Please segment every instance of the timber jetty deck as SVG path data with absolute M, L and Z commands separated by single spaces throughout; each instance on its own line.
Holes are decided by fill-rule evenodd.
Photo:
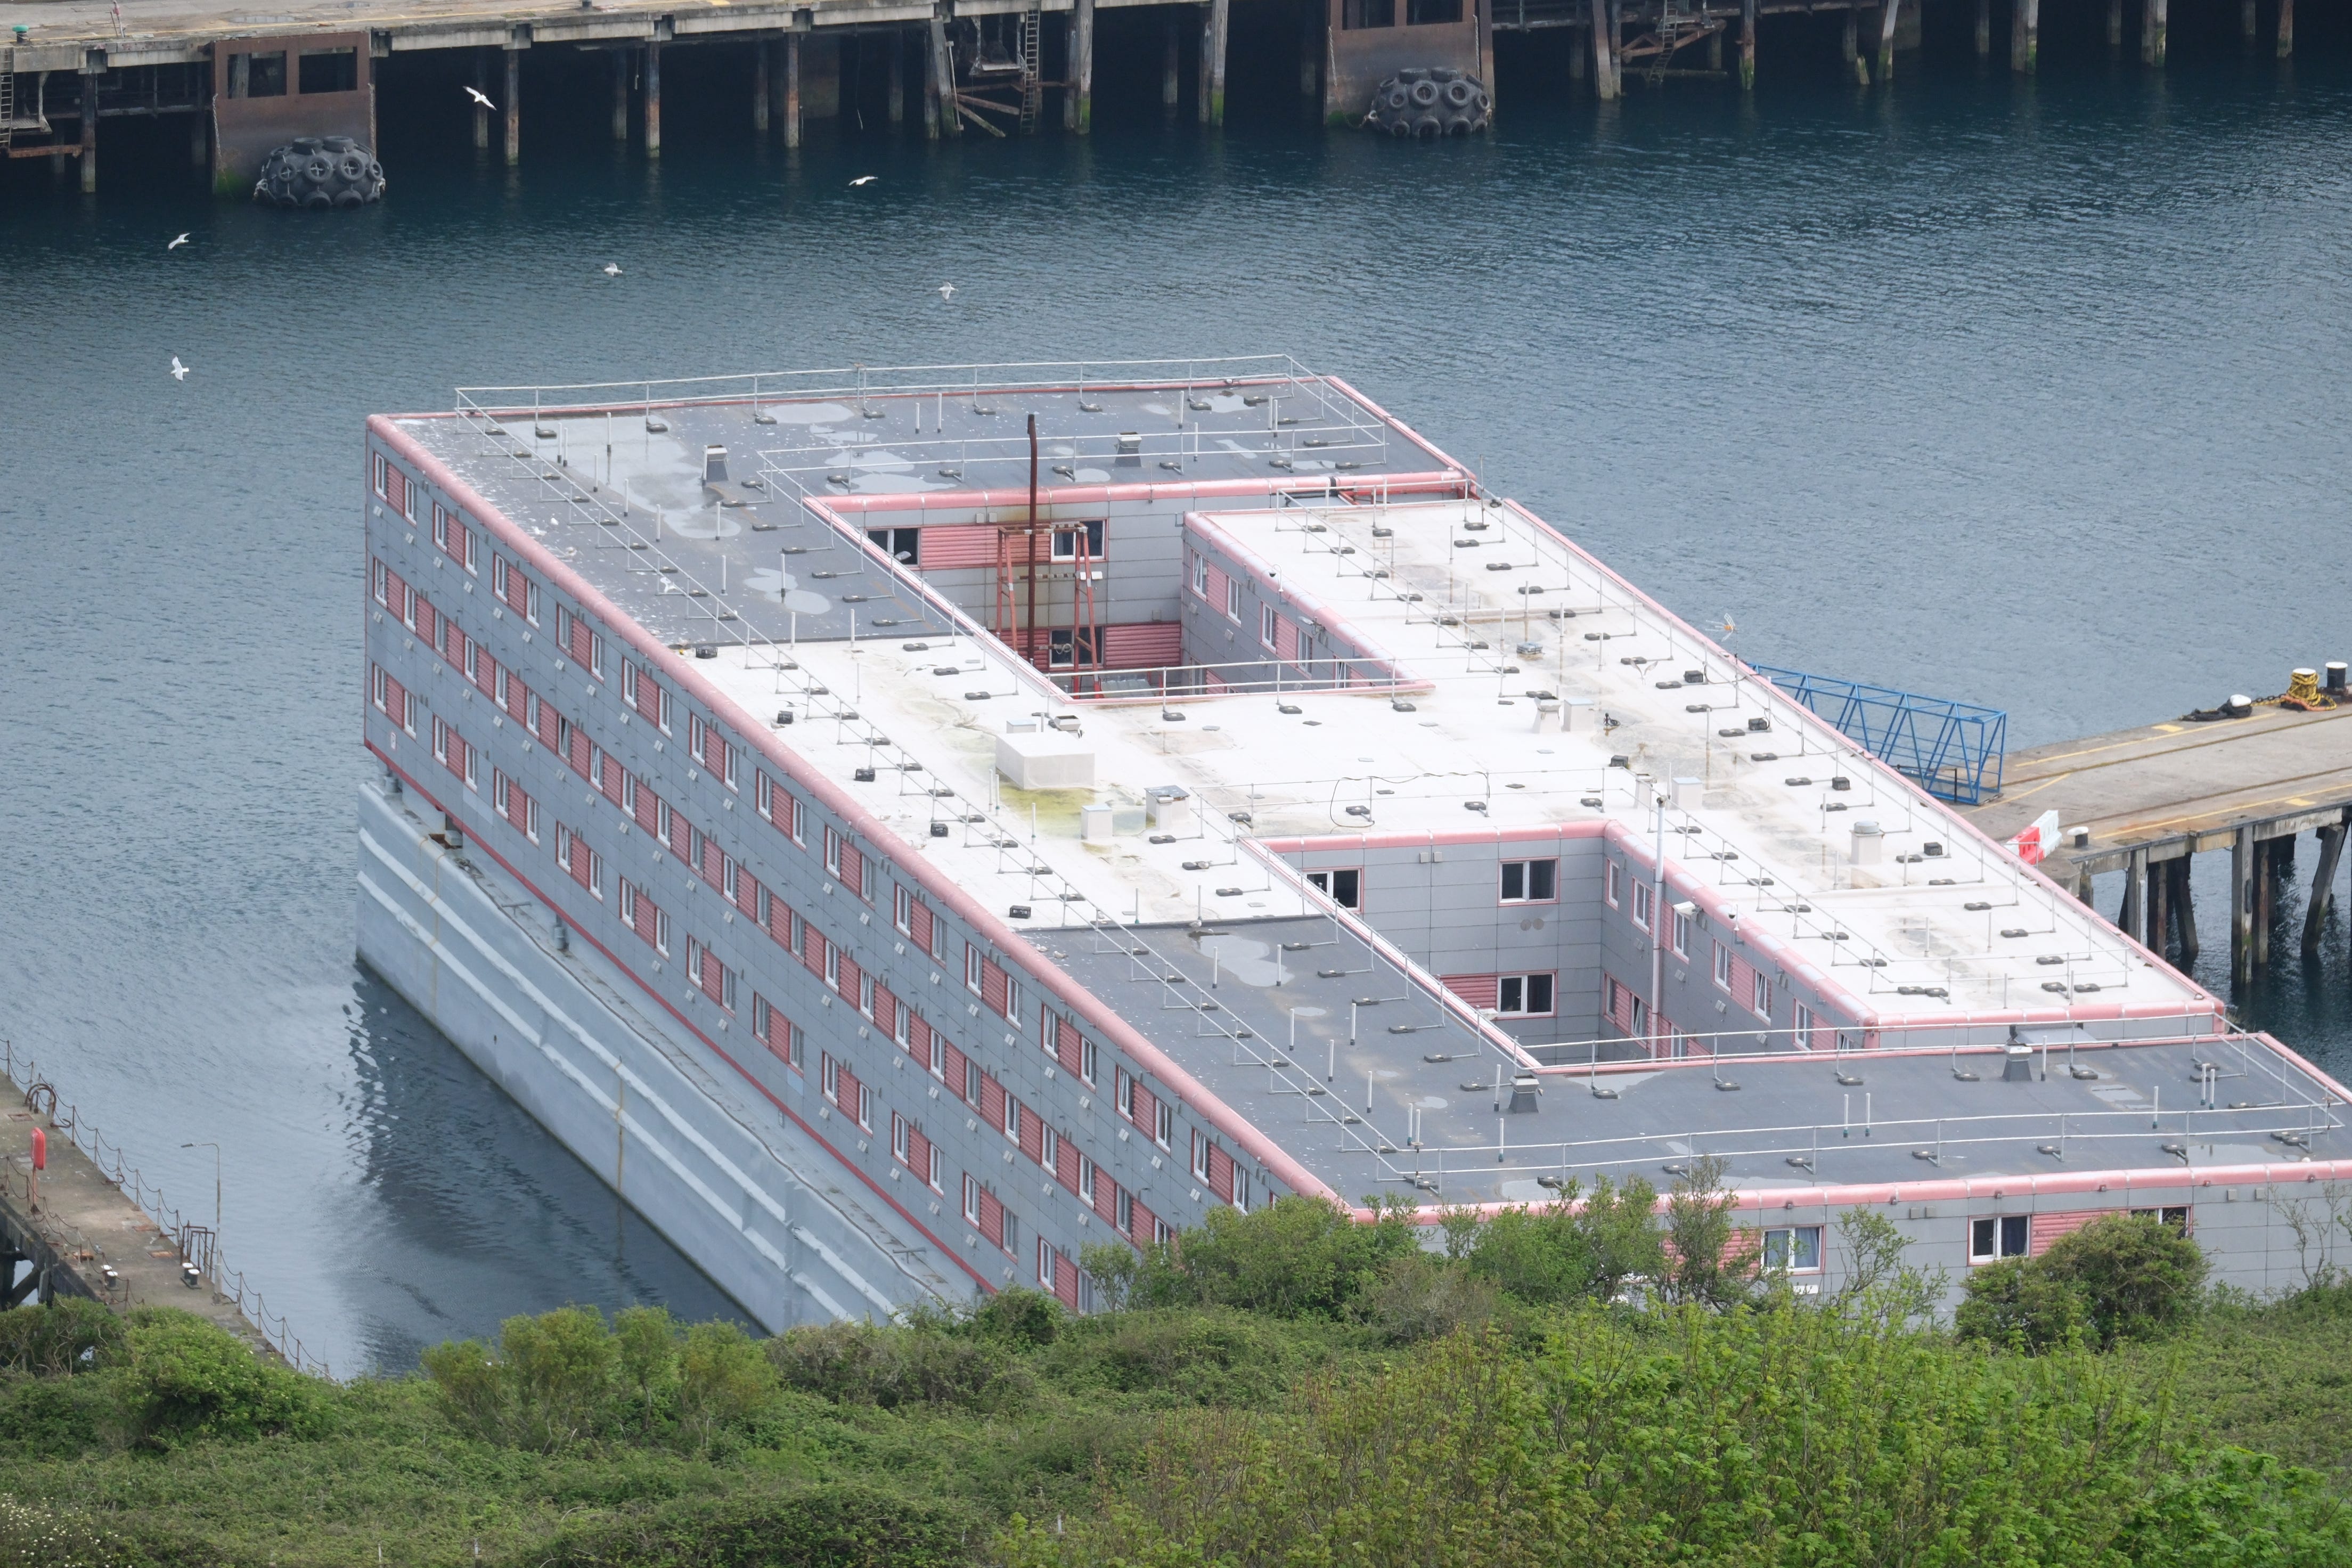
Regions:
M 2053 809 L 2061 821 L 2056 844 L 2045 846 L 2044 870 L 2088 900 L 2094 875 L 2117 870 L 2128 873 L 2120 924 L 2159 953 L 2177 942 L 2185 963 L 2199 952 L 2189 880 L 2189 857 L 2224 849 L 2232 853 L 2232 973 L 2242 978 L 2269 962 L 2270 927 L 2298 834 L 2315 832 L 2322 849 L 2305 911 L 2304 951 L 2315 951 L 2352 810 L 2352 706 L 2302 711 L 2264 701 L 2242 717 L 2168 721 L 2011 754 L 2000 795 L 1966 813 L 1993 838 L 2007 839 Z
M 282 1319 L 275 1334 L 259 1326 L 272 1321 L 257 1296 L 233 1271 L 226 1289 L 213 1228 L 165 1221 L 177 1218 L 154 1190 L 80 1119 L 73 1105 L 61 1105 L 35 1067 L 11 1053 L 0 1065 L 0 1302 L 8 1307 L 78 1295 L 125 1312 L 139 1307 L 173 1307 L 209 1320 L 268 1358 L 325 1369 L 286 1336 Z M 33 1172 L 35 1131 L 45 1135 L 47 1167 Z M 148 1212 L 131 1193 L 148 1199 L 164 1217 Z

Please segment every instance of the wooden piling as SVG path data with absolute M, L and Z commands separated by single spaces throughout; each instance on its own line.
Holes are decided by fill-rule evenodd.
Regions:
M 2192 858 L 2185 854 L 2168 864 L 2171 886 L 2168 900 L 2179 935 L 2181 967 L 2185 971 L 2194 964 L 2200 951 L 2194 915 Z
M 520 162 L 520 49 L 510 46 L 504 49 L 504 84 L 502 99 L 504 120 L 504 154 L 507 166 L 517 166 Z
M 2294 0 L 2279 0 L 2275 48 L 2276 58 L 2284 59 L 2292 58 L 2294 38 Z
M 802 119 L 801 109 L 801 77 L 802 35 L 796 30 L 785 34 L 783 137 L 786 149 L 797 149 L 801 143 Z
M 1607 0 L 1590 0 L 1593 20 L 1592 37 L 1594 78 L 1598 97 L 1605 102 L 1619 98 L 1621 88 L 1613 59 L 1614 8 Z M 1752 5 L 1754 0 L 1743 0 L 1744 5 Z
M 1981 61 L 1989 58 L 1990 51 L 1990 0 L 1976 0 L 1974 17 L 1974 42 L 1976 57 Z
M 1091 132 L 1091 93 L 1094 67 L 1094 44 L 1096 26 L 1096 0 L 1076 0 L 1073 32 L 1074 58 L 1071 73 L 1076 84 L 1075 131 L 1082 136 Z
M 1706 41 L 1706 69 L 1719 74 L 1724 68 L 1724 34 L 1720 28 L 1709 35 Z
M 1326 50 L 1325 37 L 1326 18 L 1319 0 L 1302 13 L 1299 88 L 1301 98 L 1312 102 L 1320 96 L 1320 69 Z
M 2038 62 L 2038 0 L 2012 0 L 2011 69 L 2018 74 L 2035 75 Z
M 2117 923 L 2128 936 L 2146 946 L 2147 940 L 2147 910 L 2146 895 L 2148 861 L 2145 847 L 2131 850 L 2126 874 L 2124 901 Z
M 1224 119 L 1226 81 L 1226 61 L 1230 0 L 1211 0 L 1207 12 L 1207 30 L 1204 36 L 1204 67 L 1206 113 L 1204 123 L 1221 128 Z
M 2344 826 L 2316 829 L 2321 853 L 2308 893 L 2301 948 L 2305 958 L 2317 955 L 2322 931 L 2333 901 L 2333 887 L 2346 835 Z
M 209 113 L 202 107 L 190 117 L 191 124 L 190 151 L 193 168 L 201 171 L 208 170 L 210 165 L 208 131 Z
M 79 168 L 79 184 L 83 194 L 94 194 L 98 187 L 97 139 L 98 128 L 98 104 L 100 75 L 85 69 L 81 75 Z
M 756 41 L 753 46 L 755 69 L 752 100 L 752 118 L 755 133 L 764 138 L 770 131 L 771 118 L 771 42 L 764 38 Z
M 2124 40 L 2124 12 L 2123 0 L 2108 0 L 2106 20 L 2107 42 L 2112 52 L 2120 52 Z
M 2152 68 L 2165 65 L 2168 30 L 2167 0 L 2143 0 L 2143 23 L 2141 47 L 2143 63 Z
M 629 108 L 631 52 L 624 47 L 610 50 L 612 98 L 610 121 L 611 139 L 616 143 L 625 144 L 629 139 L 628 111 Z
M 940 135 L 940 99 L 935 66 L 935 55 L 929 37 L 919 36 L 919 46 L 921 51 L 923 114 L 926 140 L 937 141 Z
M 2263 840 L 2257 843 L 2254 908 L 2252 919 L 2252 963 L 2257 968 L 2266 968 L 2270 960 L 2270 936 L 2276 906 L 2277 877 L 2276 873 L 2277 840 Z
M 2167 954 L 2169 926 L 2168 895 L 2170 885 L 2168 863 L 2150 862 L 2144 870 L 2145 896 L 2147 913 L 2147 934 L 2143 942 L 2160 957 Z
M 646 156 L 656 159 L 661 153 L 661 87 L 660 77 L 661 40 L 648 39 L 644 47 L 643 76 L 643 105 L 644 134 Z
M 1180 29 L 1176 13 L 1171 9 L 1164 21 L 1161 81 L 1161 99 L 1163 109 L 1171 118 L 1181 104 Z
M 890 44 L 887 58 L 887 111 L 888 123 L 895 125 L 903 124 L 905 112 L 904 73 L 905 36 L 901 30 L 893 27 L 888 34 Z
M 1756 34 L 1758 16 L 1758 0 L 1741 0 L 1739 64 L 1740 84 L 1743 91 L 1753 90 L 1756 68 Z
M 1894 78 L 1895 43 L 1903 0 L 1883 0 L 1880 21 L 1881 25 L 1878 50 L 1877 77 L 1881 85 L 1890 83 Z
M 1870 83 L 1868 71 L 1858 52 L 1858 13 L 1850 6 L 1843 14 L 1841 39 L 1841 58 L 1846 73 L 1853 78 L 1858 85 L 1866 86 Z
M 1568 30 L 1570 41 L 1569 50 L 1568 74 L 1571 82 L 1581 82 L 1587 79 L 1591 50 L 1589 39 L 1579 39 L 1575 34 L 1590 30 L 1586 24 L 1572 24 Z
M 2253 962 L 2252 929 L 2255 900 L 2255 843 L 2252 825 L 2239 826 L 2233 837 L 2231 854 L 2231 957 L 2233 980 L 2242 984 L 2251 980 Z
M 477 151 L 487 152 L 490 145 L 489 110 L 478 101 L 472 106 L 473 142 Z M 492 90 L 490 68 L 491 49 L 481 48 L 475 51 L 475 87 L 486 99 Z
M 936 13 L 929 20 L 929 69 L 937 84 L 938 115 L 940 133 L 950 139 L 961 139 L 962 127 L 951 58 L 945 36 L 944 18 Z
M 2257 10 L 2257 0 L 2240 0 L 2240 22 L 2242 47 L 2249 52 L 2253 49 L 2258 37 Z

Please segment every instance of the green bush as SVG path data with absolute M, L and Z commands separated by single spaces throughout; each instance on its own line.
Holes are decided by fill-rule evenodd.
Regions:
M 971 1561 L 970 1543 L 985 1538 L 986 1522 L 968 1510 L 853 1483 L 833 1483 L 765 1496 L 677 1501 L 634 1517 L 589 1520 L 567 1526 L 530 1554 L 533 1568 L 943 1568 Z
M 118 1375 L 117 1396 L 128 1436 L 142 1447 L 168 1447 L 196 1437 L 246 1438 L 299 1428 L 322 1409 L 320 1383 L 258 1357 L 245 1343 L 212 1323 L 178 1309 L 145 1308 L 131 1313 L 127 1330 L 127 1363 Z
M 1374 1224 L 1357 1224 L 1348 1211 L 1326 1200 L 1287 1194 L 1251 1213 L 1214 1207 L 1202 1226 L 1145 1251 L 1125 1289 L 1126 1303 L 1136 1307 L 1226 1306 L 1286 1319 L 1341 1320 L 1380 1279 L 1389 1260 L 1419 1250 L 1419 1229 L 1402 1204 L 1383 1205 Z
M 2197 1310 L 2209 1266 L 2200 1249 L 2187 1237 L 2153 1217 L 2113 1214 L 2056 1240 L 2039 1258 L 2013 1259 L 1979 1268 L 1969 1278 L 1955 1325 L 1962 1336 L 2042 1350 L 2084 1332 L 2104 1348 L 2156 1333 L 2183 1322 Z
M 105 1535 L 89 1519 L 0 1496 L 0 1568 L 107 1568 L 124 1560 Z
M 96 1369 L 118 1361 L 127 1340 L 123 1322 L 112 1310 L 97 1301 L 62 1296 L 51 1303 L 0 1310 L 0 1370 L 55 1375 Z
M 794 1328 L 767 1342 L 765 1353 L 786 1386 L 812 1393 L 836 1404 L 873 1405 L 886 1409 L 914 1405 L 954 1406 L 971 1410 L 998 1409 L 1019 1404 L 1032 1383 L 1003 1340 L 954 1332 L 928 1321 L 919 1325 L 886 1327 L 844 1322 Z

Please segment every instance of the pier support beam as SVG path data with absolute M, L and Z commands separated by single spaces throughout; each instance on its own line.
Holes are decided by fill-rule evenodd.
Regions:
M 2124 14 L 2123 0 L 2107 0 L 2106 26 L 2107 41 L 2111 53 L 2119 52 L 2124 42 Z
M 2231 953 L 2232 979 L 2241 984 L 2251 980 L 2253 963 L 2253 931 L 2256 898 L 2256 847 L 2252 826 L 2242 826 L 2236 830 L 2231 846 Z
M 2145 945 L 2148 941 L 2147 903 L 2147 895 L 2148 866 L 2147 852 L 2144 847 L 2130 851 L 2126 872 L 2124 901 L 2118 923 L 2127 935 Z
M 2307 904 L 2300 950 L 2305 958 L 2317 955 L 2323 927 L 2332 906 L 2334 883 L 2346 836 L 2346 828 L 2342 825 L 2316 829 L 2321 848 L 2318 862 L 2307 896 Z
M 1597 94 L 1602 101 L 1615 100 L 1620 95 L 1621 86 L 1616 71 L 1614 57 L 1614 6 L 1607 0 L 1591 0 L 1593 18 L 1592 35 L 1594 76 Z M 1743 5 L 1752 5 L 1753 0 L 1743 0 Z
M 1170 117 L 1173 117 L 1181 103 L 1180 28 L 1173 12 L 1165 20 L 1161 78 L 1161 98 L 1163 109 Z
M 2143 64 L 2152 67 L 2160 67 L 2165 65 L 2167 39 L 2167 0 L 2143 0 L 2143 21 L 2141 48 Z
M 1841 38 L 1841 58 L 1845 70 L 1860 86 L 1869 85 L 1869 75 L 1866 66 L 1860 57 L 1858 46 L 1859 31 L 1858 13 L 1850 7 L 1843 14 Z
M 1226 58 L 1231 0 L 1212 0 L 1204 13 L 1203 54 L 1203 123 L 1221 128 L 1224 118 L 1226 81 Z
M 752 98 L 752 121 L 755 133 L 763 138 L 769 133 L 771 120 L 771 42 L 763 38 L 754 42 L 754 83 Z
M 929 37 L 919 36 L 918 44 L 921 57 L 923 122 L 927 140 L 937 141 L 940 134 L 940 111 L 941 107 L 933 53 Z
M 1974 17 L 1974 43 L 1976 56 L 1980 61 L 1989 58 L 1990 51 L 1990 0 L 1976 0 Z
M 94 194 L 98 187 L 98 165 L 97 153 L 99 74 L 85 70 L 81 75 L 80 134 L 79 163 L 80 189 L 85 194 Z
M 2179 935 L 2181 968 L 2184 972 L 2193 965 L 2200 951 L 2194 914 L 2192 861 L 2189 854 L 2167 864 L 2172 885 L 2168 900 Z
M 208 128 L 210 116 L 207 109 L 200 107 L 191 117 L 191 131 L 190 150 L 192 167 L 199 171 L 208 170 L 210 166 Z
M 2036 74 L 2038 60 L 2038 0 L 2012 0 L 2011 67 L 2013 72 L 2027 75 Z
M 1893 81 L 1896 33 L 1902 7 L 1902 0 L 1884 0 L 1881 10 L 1877 68 L 1877 78 L 1882 86 Z M 2022 0 L 2027 4 L 2032 4 L 2034 0 Z
M 1742 91 L 1753 90 L 1756 68 L 1756 36 L 1758 15 L 1758 0 L 1741 0 L 1739 58 L 1739 76 Z
M 1708 35 L 1706 42 L 1706 69 L 1720 74 L 1724 68 L 1723 51 L 1724 33 L 1719 29 Z
M 2151 862 L 2145 868 L 2144 879 L 2147 932 L 2143 942 L 2161 958 L 2167 952 L 2169 931 L 2169 893 L 2171 883 L 2168 863 Z
M 786 33 L 783 71 L 784 107 L 782 131 L 786 149 L 797 149 L 801 143 L 802 123 L 801 75 L 802 35 L 795 31 Z
M 1072 36 L 1074 43 L 1071 74 L 1075 83 L 1075 131 L 1081 135 L 1091 134 L 1091 95 L 1094 63 L 1093 56 L 1096 22 L 1096 0 L 1078 0 L 1075 8 Z
M 472 108 L 473 144 L 478 152 L 487 152 L 490 145 L 490 127 L 489 110 L 478 101 Z M 492 89 L 490 65 L 492 51 L 486 48 L 475 50 L 475 87 L 485 98 L 488 97 Z
M 2258 37 L 2257 0 L 2240 0 L 2240 21 L 2242 46 L 2249 54 L 2253 50 Z
M 631 51 L 625 48 L 615 48 L 610 51 L 612 98 L 610 118 L 611 139 L 616 143 L 625 145 L 630 136 L 628 120 L 630 93 Z
M 2282 59 L 2292 58 L 2294 40 L 2294 0 L 2279 0 L 2276 36 L 2276 57 Z
M 895 126 L 903 123 L 905 115 L 904 72 L 905 37 L 902 31 L 894 29 L 889 33 L 890 44 L 887 74 L 887 122 Z
M 951 59 L 948 47 L 943 17 L 935 13 L 929 23 L 929 52 L 930 75 L 936 83 L 940 133 L 950 139 L 960 139 L 961 132 L 961 114 L 957 105 L 956 89 Z
M 1569 30 L 1570 40 L 1569 54 L 1568 74 L 1571 82 L 1581 82 L 1587 79 L 1591 50 L 1589 41 L 1577 39 L 1574 35 L 1579 31 L 1590 30 L 1579 26 L 1571 26 Z
M 520 49 L 509 45 L 504 51 L 504 80 L 502 100 L 504 121 L 504 156 L 507 166 L 519 165 L 520 149 Z
M 644 47 L 643 109 L 646 152 L 648 158 L 658 158 L 661 151 L 661 130 L 660 39 L 649 39 Z
M 1299 89 L 1302 99 L 1311 102 L 1319 100 L 1321 68 L 1325 52 L 1325 29 L 1327 25 L 1322 5 L 1318 4 L 1303 16 L 1301 27 Z
M 2279 839 L 2258 842 L 2256 863 L 2257 868 L 2252 920 L 2252 963 L 2257 968 L 2266 968 L 2270 961 L 2270 937 L 2277 906 Z

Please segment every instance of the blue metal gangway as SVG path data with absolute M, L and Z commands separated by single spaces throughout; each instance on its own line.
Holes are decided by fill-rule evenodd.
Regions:
M 2005 751 L 2006 712 L 1853 681 L 1830 679 L 1789 669 L 1759 665 L 1750 667 L 1881 760 L 1940 798 L 1959 805 L 1974 805 L 2000 793 Z

